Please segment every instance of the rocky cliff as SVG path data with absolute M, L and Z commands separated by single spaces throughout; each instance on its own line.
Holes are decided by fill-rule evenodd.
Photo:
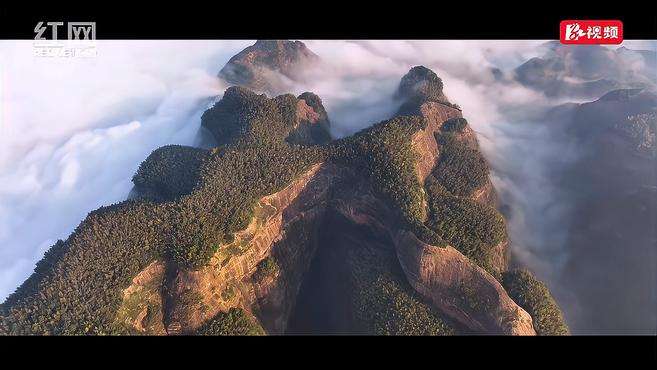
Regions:
M 464 325 L 473 332 L 495 334 L 534 335 L 535 331 L 532 325 L 532 317 L 512 300 L 498 281 L 451 246 L 437 247 L 423 242 L 410 232 L 400 230 L 397 234 L 395 245 L 400 262 L 412 286 L 422 295 L 448 316 Z
M 327 193 L 332 178 L 330 165 L 317 164 L 281 191 L 260 199 L 255 207 L 255 214 L 247 228 L 236 233 L 233 242 L 219 247 L 205 266 L 197 270 L 181 269 L 170 266 L 165 279 L 163 262 L 155 262 L 139 274 L 124 292 L 123 308 L 129 305 L 142 305 L 142 310 L 132 310 L 134 315 L 124 322 L 128 324 L 130 331 L 164 334 L 194 333 L 201 325 L 221 312 L 227 312 L 230 308 L 239 307 L 258 317 L 259 322 L 268 333 L 283 333 L 303 277 L 309 266 L 318 244 L 315 236 L 326 207 Z M 161 319 L 150 320 L 150 327 L 143 322 L 148 301 L 157 301 L 163 312 Z M 155 286 L 156 298 L 136 299 L 134 295 L 144 283 L 145 276 L 151 276 L 149 283 Z M 262 272 L 263 261 L 275 261 L 275 268 Z

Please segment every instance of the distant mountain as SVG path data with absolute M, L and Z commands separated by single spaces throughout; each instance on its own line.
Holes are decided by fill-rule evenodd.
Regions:
M 246 48 L 231 58 L 221 70 L 219 76 L 231 84 L 243 86 L 261 92 L 276 92 L 287 91 L 293 82 L 302 79 L 302 74 L 305 69 L 319 63 L 320 58 L 306 47 L 304 43 L 300 41 L 276 40 L 258 40 L 255 44 Z
M 403 77 L 395 94 L 395 97 L 403 101 L 403 103 L 399 110 L 398 114 L 415 114 L 419 113 L 418 109 L 426 102 L 434 102 L 443 104 L 457 109 L 461 109 L 456 105 L 450 103 L 443 92 L 443 82 L 433 71 L 423 66 L 415 66 Z
M 578 149 L 578 157 L 563 170 L 555 173 L 553 181 L 569 201 L 573 222 L 568 229 L 568 259 L 561 274 L 562 282 L 577 298 L 577 307 L 573 308 L 571 319 L 578 333 L 597 334 L 653 334 L 657 323 L 657 314 L 654 309 L 657 304 L 657 268 L 654 263 L 657 258 L 657 153 L 655 135 L 657 131 L 657 94 L 644 89 L 621 89 L 611 91 L 596 100 L 587 103 L 563 105 L 551 112 L 550 121 L 562 120 L 550 126 Z
M 654 88 L 657 81 L 655 74 L 657 67 L 657 57 L 655 51 L 642 50 L 633 50 L 623 47 L 614 50 L 603 46 L 595 45 L 579 45 L 574 47 L 553 42 L 545 45 L 546 53 L 541 57 L 534 57 L 515 69 L 514 74 L 517 81 L 527 86 L 543 92 L 548 96 L 555 97 L 559 96 L 577 98 L 596 98 L 614 89 L 627 88 Z
M 632 123 L 628 118 L 640 115 L 654 113 L 657 109 L 657 93 L 643 89 L 622 89 L 610 91 L 595 101 L 577 106 L 574 112 L 572 131 L 580 140 L 598 140 L 600 135 L 611 135 L 616 136 L 622 131 L 623 127 L 641 124 L 637 122 Z M 642 140 L 651 141 L 650 132 L 655 128 L 648 125 L 646 135 Z

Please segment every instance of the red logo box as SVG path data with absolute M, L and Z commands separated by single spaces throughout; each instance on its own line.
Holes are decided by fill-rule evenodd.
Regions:
M 623 23 L 619 20 L 563 20 L 560 24 L 560 40 L 562 44 L 620 44 L 623 40 Z

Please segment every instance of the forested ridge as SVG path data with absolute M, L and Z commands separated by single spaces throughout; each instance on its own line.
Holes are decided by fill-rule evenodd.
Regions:
M 129 285 L 132 278 L 155 259 L 164 258 L 184 268 L 196 268 L 205 264 L 221 244 L 231 240 L 234 233 L 244 228 L 251 218 L 254 205 L 260 197 L 281 190 L 297 176 L 322 159 L 322 152 L 314 148 L 290 145 L 283 140 L 292 128 L 296 100 L 291 94 L 268 99 L 241 88 L 230 88 L 225 94 L 227 105 L 219 101 L 213 110 L 231 111 L 236 98 L 244 103 L 238 106 L 250 107 L 247 111 L 232 111 L 238 116 L 230 119 L 247 123 L 239 135 L 232 136 L 232 140 L 202 155 L 195 149 L 176 147 L 157 150 L 141 165 L 134 182 L 164 198 L 179 197 L 171 201 L 157 203 L 150 200 L 126 201 L 91 212 L 67 240 L 58 242 L 38 264 L 32 276 L 1 305 L 2 332 L 21 334 L 108 334 L 121 332 L 112 321 L 121 301 L 121 292 Z M 169 183 L 167 189 L 162 189 L 162 180 L 170 175 L 169 166 L 184 167 L 188 163 L 197 163 L 198 177 L 193 187 L 187 179 Z M 192 193 L 183 194 L 193 188 Z
M 503 284 L 505 288 L 514 301 L 524 309 L 532 316 L 534 327 L 538 335 L 569 335 L 569 329 L 565 322 L 562 312 L 546 286 L 543 282 L 534 277 L 532 273 L 525 269 L 514 269 L 503 274 Z

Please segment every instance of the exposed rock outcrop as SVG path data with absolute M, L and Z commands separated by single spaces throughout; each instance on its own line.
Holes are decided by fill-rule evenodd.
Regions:
M 438 102 L 429 101 L 420 103 L 418 110 L 421 116 L 426 120 L 427 124 L 426 128 L 414 135 L 412 143 L 417 153 L 421 154 L 418 158 L 417 166 L 418 178 L 423 184 L 427 177 L 436 165 L 439 158 L 439 147 L 435 135 L 440 133 L 443 123 L 453 118 L 461 118 L 462 114 L 460 110 L 451 107 Z M 470 129 L 470 133 L 463 139 L 468 140 L 473 140 L 476 144 L 476 138 Z
M 166 334 L 166 330 L 164 326 L 163 313 L 162 286 L 166 269 L 165 264 L 159 260 L 152 263 L 138 274 L 132 281 L 131 285 L 123 291 L 123 298 L 122 303 L 118 311 L 116 320 L 117 324 L 127 328 L 129 332 L 140 334 L 161 335 Z
M 284 333 L 303 276 L 309 267 L 317 245 L 316 234 L 326 207 L 329 188 L 335 177 L 335 167 L 329 164 L 318 164 L 281 191 L 262 198 L 256 206 L 256 214 L 247 228 L 237 233 L 232 243 L 220 246 L 208 265 L 198 270 L 181 269 L 156 261 L 139 274 L 124 292 L 124 300 L 117 319 L 134 333 L 169 334 L 192 333 L 206 321 L 220 312 L 227 312 L 230 308 L 239 307 L 255 315 L 268 333 Z M 273 258 L 280 268 L 270 275 L 256 274 L 259 263 L 267 258 Z M 146 314 L 150 314 L 153 319 L 145 320 Z
M 429 245 L 421 241 L 412 233 L 405 231 L 399 231 L 395 239 L 396 251 L 403 269 L 412 286 L 421 294 L 451 317 L 475 332 L 482 333 L 524 335 L 536 335 L 532 325 L 532 318 L 510 298 L 498 281 L 451 246 L 442 248 Z
M 330 122 L 326 111 L 323 106 L 321 99 L 316 95 L 310 92 L 305 92 L 298 97 L 296 117 L 296 124 L 292 132 L 287 138 L 289 142 L 296 144 L 325 144 L 331 140 L 330 129 Z
M 355 225 L 365 226 L 372 230 L 373 234 L 387 237 L 396 252 L 404 272 L 412 287 L 448 317 L 460 323 L 473 332 L 522 335 L 534 335 L 531 317 L 511 299 L 495 278 L 451 246 L 443 247 L 432 246 L 421 241 L 411 232 L 399 227 L 399 220 L 394 217 L 394 212 L 365 184 L 355 187 L 351 186 L 352 193 L 334 200 L 334 209 Z M 507 240 L 498 246 L 500 258 L 505 258 Z M 502 269 L 506 269 L 506 259 L 500 262 Z M 479 305 L 478 299 L 486 303 L 486 307 Z
M 299 287 L 317 246 L 315 236 L 325 209 L 333 168 L 329 165 L 318 164 L 281 191 L 261 199 L 256 206 L 256 215 L 247 228 L 236 235 L 233 243 L 221 246 L 208 265 L 198 270 L 179 270 L 174 272 L 168 283 L 167 293 L 170 297 L 165 319 L 168 331 L 177 330 L 189 334 L 220 311 L 227 311 L 232 307 L 240 307 L 256 315 L 268 333 L 283 333 Z M 273 257 L 281 268 L 275 275 L 260 279 L 254 278 L 258 263 L 268 257 Z M 193 296 L 196 300 L 190 303 L 185 297 Z

